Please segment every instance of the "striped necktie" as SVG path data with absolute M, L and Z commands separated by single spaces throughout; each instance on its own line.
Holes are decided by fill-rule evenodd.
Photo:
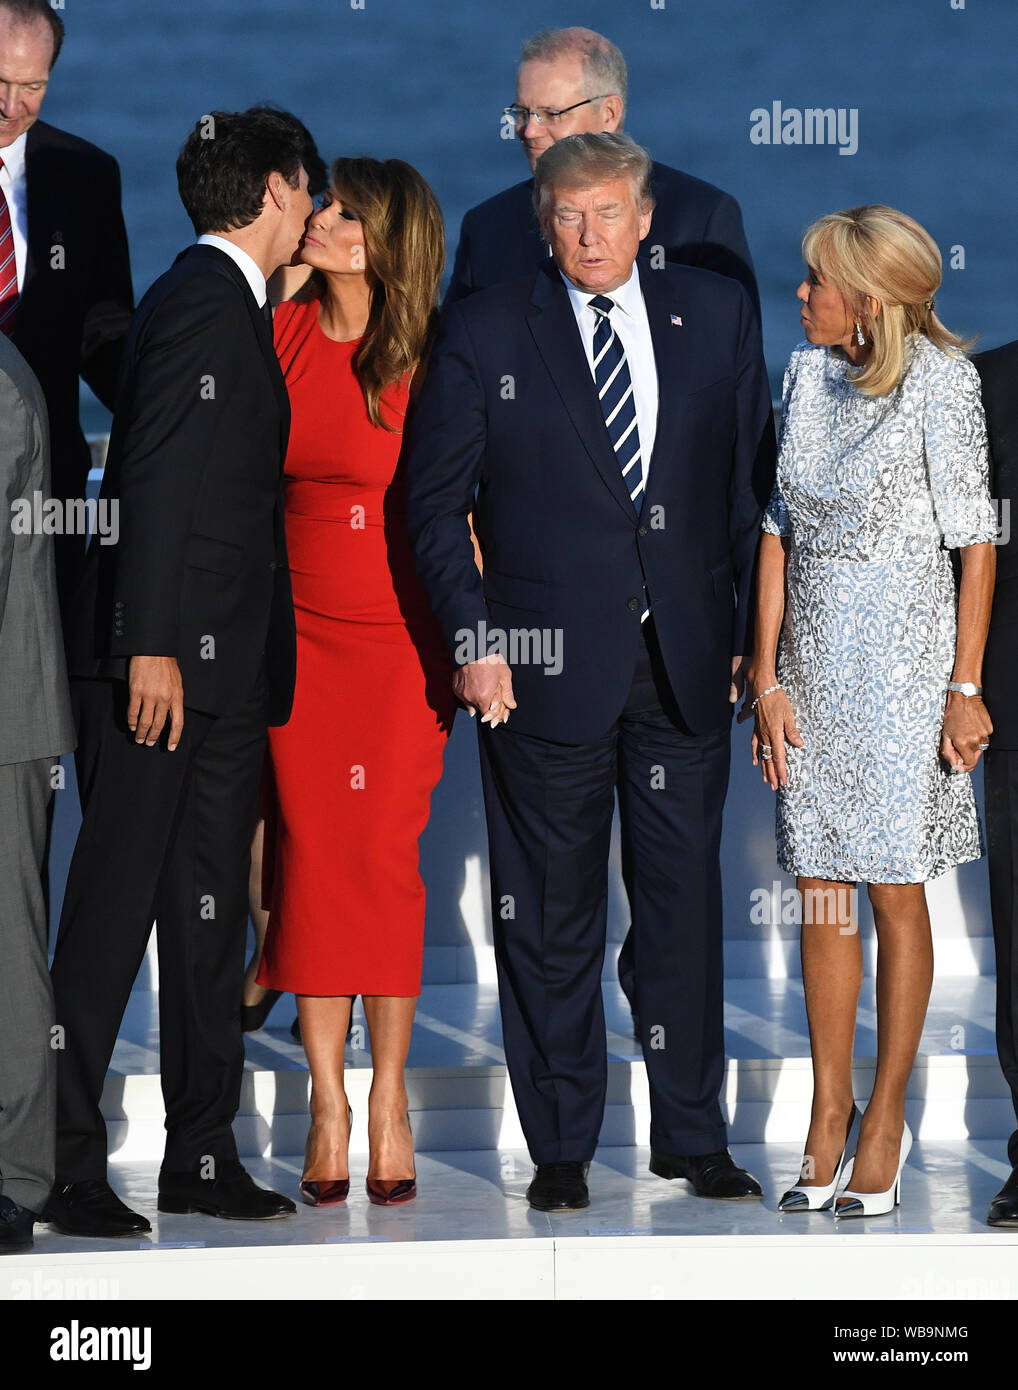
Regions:
M 14 242 L 10 210 L 1 185 L 0 187 L 0 331 L 10 338 L 14 331 L 19 296 Z M 0 157 L 0 168 L 4 167 Z
M 594 377 L 601 408 L 609 435 L 632 501 L 639 511 L 638 499 L 644 488 L 640 443 L 633 386 L 623 346 L 609 318 L 615 304 L 608 296 L 598 295 L 587 301 L 598 317 L 593 340 Z

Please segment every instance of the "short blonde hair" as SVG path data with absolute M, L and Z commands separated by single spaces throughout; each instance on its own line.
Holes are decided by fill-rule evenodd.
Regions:
M 643 211 L 655 204 L 651 190 L 652 162 L 648 153 L 627 135 L 617 132 L 584 132 L 564 137 L 550 145 L 539 157 L 535 166 L 532 198 L 536 213 L 541 216 L 546 191 L 555 186 L 567 188 L 583 188 L 624 177 L 631 179 L 636 203 Z
M 961 356 L 974 340 L 964 340 L 946 328 L 934 313 L 934 296 L 942 281 L 942 259 L 937 245 L 918 221 L 886 205 L 865 205 L 823 216 L 808 227 L 802 238 L 802 255 L 807 267 L 834 285 L 841 293 L 848 309 L 873 344 L 871 353 L 853 385 L 870 396 L 886 396 L 900 384 L 906 365 L 906 338 L 919 332 L 940 349 Z M 867 302 L 870 295 L 880 301 L 880 312 L 874 317 Z

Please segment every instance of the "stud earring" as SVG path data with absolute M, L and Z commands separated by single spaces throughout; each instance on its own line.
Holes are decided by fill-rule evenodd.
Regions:
M 857 320 L 855 324 L 856 334 L 856 341 L 858 346 L 864 346 L 866 341 L 861 325 Z

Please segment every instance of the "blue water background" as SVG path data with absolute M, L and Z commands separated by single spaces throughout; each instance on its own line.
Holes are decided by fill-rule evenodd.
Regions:
M 433 185 L 446 215 L 450 262 L 463 210 L 528 173 L 519 145 L 500 138 L 499 112 L 513 97 L 515 64 L 521 40 L 545 24 L 587 23 L 617 41 L 629 62 L 631 90 L 627 127 L 657 158 L 721 185 L 740 200 L 761 285 L 766 355 L 774 386 L 800 333 L 794 291 L 800 278 L 799 241 L 803 227 L 818 214 L 865 201 L 886 201 L 925 223 L 943 250 L 964 246 L 965 269 L 947 270 L 937 309 L 947 323 L 993 346 L 1018 336 L 1018 4 L 1013 0 L 967 0 L 963 10 L 944 0 L 862 0 L 849 4 L 796 0 L 666 0 L 662 10 L 643 0 L 500 4 L 485 0 L 364 0 L 363 10 L 344 0 L 309 0 L 285 7 L 277 0 L 66 0 L 67 41 L 43 108 L 44 118 L 100 143 L 120 160 L 136 290 L 139 295 L 192 237 L 175 188 L 175 156 L 192 123 L 206 111 L 271 100 L 295 111 L 312 129 L 327 160 L 342 152 L 402 157 L 418 167 Z M 832 147 L 761 146 L 750 143 L 750 111 L 777 100 L 787 107 L 853 107 L 859 110 L 859 153 L 845 157 Z M 103 428 L 106 414 L 89 399 L 86 427 Z

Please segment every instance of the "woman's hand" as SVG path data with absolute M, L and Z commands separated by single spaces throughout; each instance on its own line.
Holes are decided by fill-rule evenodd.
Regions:
M 766 690 L 775 681 L 770 681 L 766 684 L 750 682 L 738 722 L 754 717 L 755 725 L 751 740 L 753 766 L 761 766 L 763 780 L 775 790 L 787 785 L 786 742 L 796 747 L 805 747 L 804 742 L 797 727 L 794 711 L 785 691 L 779 688 L 759 698 L 754 714 L 751 708 L 752 701 L 761 690 Z
M 952 690 L 948 695 L 943 721 L 940 754 L 955 772 L 973 772 L 984 750 L 978 745 L 989 743 L 993 727 L 987 709 L 979 696 L 968 697 Z

